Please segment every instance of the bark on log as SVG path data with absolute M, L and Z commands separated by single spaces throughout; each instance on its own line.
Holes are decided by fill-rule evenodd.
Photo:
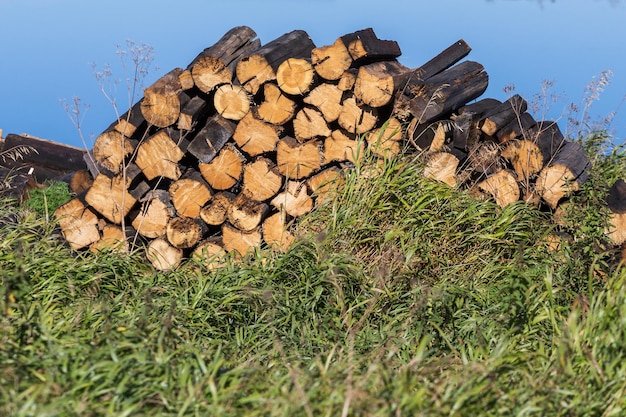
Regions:
M 215 158 L 220 151 L 232 136 L 236 127 L 235 123 L 217 114 L 208 119 L 204 127 L 198 132 L 189 145 L 187 151 L 197 158 L 201 163 L 208 163 Z
M 383 40 L 379 39 L 372 28 L 367 28 L 342 36 L 341 38 L 348 50 L 353 60 L 374 60 L 393 59 L 401 56 L 401 50 L 397 42 L 392 40 Z
M 471 51 L 470 46 L 462 39 L 461 39 L 451 45 L 436 56 L 421 66 L 411 72 L 408 76 L 406 82 L 410 83 L 424 81 L 438 74 L 447 69 L 468 55 Z
M 246 26 L 237 26 L 227 32 L 213 45 L 205 49 L 186 67 L 190 70 L 199 59 L 206 57 L 212 57 L 217 58 L 234 74 L 236 65 L 241 57 L 250 53 L 258 49 L 262 45 L 254 30 Z
M 515 120 L 523 114 L 527 109 L 527 102 L 520 95 L 516 94 L 505 101 L 499 106 L 487 114 L 481 122 L 481 130 L 486 134 L 493 137 L 498 131 L 512 121 Z
M 146 120 L 141 110 L 141 106 L 143 101 L 143 97 L 127 111 L 119 117 L 119 119 L 114 123 L 113 128 L 127 138 L 140 137 L 145 130 L 146 126 Z
M 613 245 L 623 245 L 626 240 L 626 182 L 619 178 L 611 187 L 608 192 L 606 200 L 609 211 L 608 225 L 605 231 L 606 235 Z
M 524 138 L 525 133 L 534 127 L 537 123 L 533 117 L 527 112 L 523 112 L 520 116 L 515 118 L 499 130 L 496 132 L 496 136 L 501 143 L 509 141 L 518 138 Z
M 194 96 L 185 104 L 181 110 L 178 121 L 177 128 L 181 130 L 191 131 L 195 128 L 199 120 L 204 118 L 212 109 L 204 98 L 200 96 Z

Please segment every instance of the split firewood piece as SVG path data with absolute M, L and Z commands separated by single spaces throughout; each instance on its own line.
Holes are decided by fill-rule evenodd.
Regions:
M 150 180 L 160 177 L 164 177 L 174 180 L 178 179 L 181 175 L 181 170 L 178 162 L 183 158 L 184 153 L 165 130 L 161 130 L 147 139 L 138 147 L 135 162 L 143 172 L 146 178 Z
M 355 135 L 349 134 L 339 129 L 335 129 L 324 141 L 324 150 L 323 154 L 324 160 L 324 164 L 335 162 L 342 162 L 347 161 L 354 163 L 361 161 L 365 153 L 365 142 L 357 139 Z
M 138 200 L 129 193 L 128 189 L 133 179 L 120 174 L 110 177 L 101 172 L 94 180 L 94 183 L 85 196 L 85 200 L 92 208 L 103 216 L 109 221 L 114 224 L 121 224 L 123 219 L 131 210 Z
M 589 159 L 583 146 L 576 142 L 568 142 L 564 143 L 558 152 L 541 171 L 536 180 L 536 188 L 537 192 L 546 203 L 554 210 L 561 199 L 580 189 L 580 185 L 587 180 L 590 163 Z
M 141 207 L 132 220 L 131 224 L 138 234 L 146 238 L 152 239 L 165 236 L 167 224 L 176 213 L 175 209 L 170 200 L 170 194 L 165 190 L 156 189 L 148 193 L 141 200 Z
M 366 134 L 366 141 L 371 152 L 376 155 L 382 157 L 392 157 L 399 154 L 401 150 L 401 140 L 403 139 L 404 135 L 401 123 L 397 118 L 391 117 L 380 127 L 374 129 L 370 132 Z
M 137 132 L 144 130 L 139 128 L 145 127 L 146 119 L 141 111 L 141 107 L 143 99 L 141 99 L 130 108 L 130 109 L 120 116 L 118 120 L 113 124 L 113 128 L 127 138 L 134 137 Z
M 354 97 L 347 97 L 342 104 L 342 109 L 338 119 L 338 124 L 349 133 L 356 134 L 362 134 L 368 132 L 375 127 L 378 121 L 378 113 L 375 108 L 363 104 L 359 105 Z
M 303 107 L 296 115 L 293 121 L 293 126 L 295 137 L 298 141 L 303 142 L 318 137 L 324 137 L 330 135 L 331 131 L 321 112 L 313 108 Z
M 409 84 L 424 81 L 433 76 L 438 74 L 447 69 L 468 55 L 472 50 L 465 40 L 461 39 L 451 45 L 426 63 L 407 74 L 407 81 Z
M 232 144 L 226 144 L 219 154 L 208 163 L 199 162 L 199 170 L 202 176 L 213 189 L 218 190 L 228 190 L 240 181 L 242 174 L 245 158 L 237 148 Z
M 215 158 L 227 142 L 232 136 L 235 130 L 236 124 L 217 114 L 208 119 L 204 127 L 198 132 L 189 145 L 187 151 L 197 158 L 201 163 L 208 163 Z
M 315 197 L 315 201 L 316 205 L 320 205 L 336 196 L 339 186 L 343 184 L 345 181 L 342 170 L 338 167 L 330 167 L 314 175 L 305 182 L 312 196 Z
M 515 94 L 493 110 L 494 111 L 488 113 L 480 123 L 481 130 L 486 134 L 493 137 L 499 130 L 515 119 L 523 114 L 527 109 L 527 102 L 520 95 Z
M 525 112 L 516 117 L 496 132 L 497 139 L 502 143 L 518 138 L 522 139 L 527 131 L 536 126 L 537 123 L 530 113 Z
M 329 80 L 338 80 L 346 70 L 348 70 L 352 64 L 353 60 L 344 42 L 341 38 L 339 38 L 331 45 L 314 48 L 311 52 L 311 57 L 313 68 L 318 75 L 324 79 Z
M 226 255 L 226 251 L 223 246 L 221 236 L 216 236 L 214 237 L 208 238 L 199 243 L 193 251 L 191 257 L 192 260 L 200 264 L 209 270 L 213 270 L 225 266 L 224 256 Z
M 225 249 L 229 254 L 234 252 L 239 256 L 244 256 L 256 248 L 260 247 L 262 240 L 262 235 L 259 227 L 256 228 L 250 231 L 242 231 L 226 223 L 224 223 L 222 227 L 222 241 Z
M 276 125 L 282 125 L 286 123 L 294 117 L 297 107 L 296 103 L 285 95 L 276 84 L 270 83 L 266 83 L 264 87 L 263 101 L 259 105 L 257 110 L 259 118 L 264 121 Z
M 179 95 L 183 90 L 180 82 L 179 75 L 184 71 L 180 68 L 175 68 L 160 78 L 150 86 L 144 89 L 144 96 L 140 106 L 141 112 L 147 122 L 151 125 L 159 127 L 166 127 L 176 122 L 180 113 L 181 105 Z
M 517 140 L 510 140 L 501 153 L 502 157 L 510 161 L 520 180 L 526 180 L 540 172 L 543 167 L 548 163 L 565 143 L 565 137 L 561 132 L 556 122 L 550 121 L 545 121 L 538 124 L 524 133 L 524 138 Z
M 608 225 L 605 232 L 610 241 L 615 245 L 622 245 L 626 240 L 626 182 L 620 178 L 612 186 L 609 190 L 606 199 L 610 213 L 609 214 Z
M 211 55 L 207 56 L 203 56 L 196 61 L 191 68 L 191 72 L 193 77 L 194 82 L 198 89 L 204 93 L 209 93 L 219 86 L 225 84 L 231 84 L 233 77 L 233 73 L 225 64 L 222 60 L 214 56 Z
M 279 210 L 284 210 L 289 215 L 293 217 L 298 217 L 310 212 L 313 208 L 313 200 L 309 194 L 306 186 L 304 183 L 296 181 L 288 181 L 284 191 L 273 198 L 270 204 Z
M 75 197 L 59 207 L 55 210 L 54 215 L 58 222 L 63 236 L 73 250 L 80 250 L 96 242 L 101 238 L 99 228 L 98 230 L 99 219 L 96 213 L 80 199 Z
M 261 157 L 250 163 L 245 166 L 243 176 L 243 184 L 241 192 L 249 198 L 256 201 L 263 201 L 268 200 L 276 195 L 282 186 L 284 179 L 276 165 L 270 159 Z
M 228 209 L 227 218 L 230 224 L 242 231 L 251 231 L 259 226 L 269 210 L 268 204 L 251 199 L 243 192 L 233 200 Z
M 353 60 L 378 60 L 398 58 L 401 54 L 401 50 L 397 42 L 392 40 L 382 40 L 378 38 L 372 28 L 366 28 L 341 37 L 349 52 Z
M 492 196 L 495 201 L 501 208 L 520 200 L 520 190 L 515 173 L 509 170 L 500 170 L 477 184 L 476 185 L 480 190 Z
M 91 244 L 89 248 L 90 251 L 96 253 L 104 251 L 114 251 L 120 253 L 129 253 L 130 247 L 126 234 L 122 228 L 118 226 L 109 224 L 105 224 L 102 228 L 100 240 Z
M 241 120 L 249 112 L 251 99 L 243 88 L 239 86 L 231 84 L 225 84 L 218 87 L 215 92 L 214 99 L 214 105 L 218 114 L 227 119 L 237 121 Z
M 451 153 L 447 152 L 436 152 L 428 155 L 423 173 L 424 177 L 433 179 L 447 184 L 452 187 L 456 186 L 458 182 L 456 172 L 460 161 L 458 157 Z
M 405 74 L 411 70 L 397 61 L 378 61 L 367 65 L 361 66 L 358 71 L 354 87 L 354 94 L 356 98 L 371 107 L 381 107 L 391 103 L 394 96 L 394 92 L 399 89 L 399 86 L 393 77 Z
M 303 98 L 304 102 L 313 106 L 319 110 L 323 116 L 327 123 L 331 123 L 337 120 L 342 109 L 341 99 L 342 101 L 343 91 L 339 89 L 336 85 L 328 83 L 323 83 L 311 90 L 309 94 Z
M 464 61 L 428 79 L 424 82 L 402 90 L 400 94 L 396 96 L 396 106 L 402 108 L 408 108 L 413 117 L 417 118 L 419 124 L 426 123 L 442 118 L 482 95 L 488 86 L 488 76 L 481 64 L 471 61 Z
M 166 236 L 169 243 L 176 248 L 185 249 L 194 247 L 203 237 L 203 235 L 206 231 L 206 225 L 199 219 L 195 219 L 187 217 L 180 217 L 176 216 L 171 218 L 166 227 Z
M 81 169 L 70 174 L 67 181 L 69 189 L 71 192 L 77 195 L 82 194 L 88 190 L 92 186 L 93 182 L 93 178 L 90 172 L 86 169 Z
M 228 211 L 232 203 L 235 198 L 235 194 L 225 191 L 214 194 L 212 198 L 200 211 L 200 217 L 208 226 L 218 226 L 224 223 L 227 219 Z
M 311 52 L 315 47 L 314 43 L 306 32 L 301 30 L 294 30 L 279 37 L 271 41 L 249 55 L 242 58 L 238 63 L 236 67 L 236 75 L 239 82 L 249 93 L 256 94 L 261 86 L 265 83 L 276 79 L 276 72 L 280 64 L 288 58 L 311 58 Z
M 262 234 L 263 240 L 268 246 L 274 250 L 282 252 L 286 252 L 289 248 L 295 239 L 295 236 L 288 230 L 287 215 L 284 211 L 278 211 L 264 220 L 262 227 Z
M 317 141 L 309 141 L 305 143 L 300 143 L 292 137 L 285 137 L 278 141 L 276 159 L 279 172 L 288 179 L 301 179 L 306 177 L 320 169 L 323 157 L 320 150 L 320 143 Z
M 255 117 L 253 112 L 248 112 L 239 122 L 233 134 L 233 139 L 239 148 L 247 154 L 253 157 L 269 152 L 275 151 L 277 143 L 279 139 L 279 129 L 275 126 Z
M 276 80 L 277 84 L 281 90 L 288 94 L 295 95 L 303 95 L 310 91 L 314 83 L 315 73 L 311 64 L 310 59 L 292 57 L 287 59 L 280 64 L 276 71 Z
M 167 271 L 175 269 L 183 260 L 183 250 L 175 247 L 170 244 L 164 236 L 151 241 L 148 245 L 146 252 L 146 256 L 155 269 L 161 271 Z
M 211 199 L 212 193 L 209 185 L 202 177 L 200 172 L 191 169 L 191 172 L 186 173 L 184 177 L 175 181 L 170 185 L 169 190 L 171 201 L 177 212 L 181 216 L 193 218 L 199 218 L 201 208 Z
M 179 130 L 184 130 L 189 131 L 195 128 L 197 122 L 210 112 L 212 110 L 205 99 L 199 96 L 193 96 L 182 108 L 179 117 L 177 126 Z
M 205 49 L 189 64 L 188 69 L 192 69 L 195 63 L 203 57 L 212 57 L 218 59 L 234 74 L 236 65 L 240 58 L 258 49 L 261 45 L 261 41 L 257 38 L 257 34 L 250 27 L 244 26 L 238 26 L 231 29 L 227 32 L 213 45 Z
M 116 174 L 120 172 L 126 162 L 128 156 L 132 154 L 138 144 L 138 140 L 130 139 L 114 129 L 109 129 L 99 135 L 95 140 L 92 152 L 93 157 L 99 165 L 107 170 L 112 174 Z

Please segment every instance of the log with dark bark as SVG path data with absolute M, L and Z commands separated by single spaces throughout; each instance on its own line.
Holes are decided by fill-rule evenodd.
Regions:
M 401 50 L 399 45 L 396 41 L 379 39 L 372 28 L 367 28 L 342 36 L 341 38 L 348 50 L 353 60 L 387 60 L 396 58 L 401 55 Z
M 236 65 L 241 57 L 250 53 L 258 49 L 262 45 L 254 30 L 246 26 L 237 26 L 227 32 L 213 45 L 205 49 L 189 64 L 188 69 L 191 69 L 197 61 L 205 57 L 212 57 L 217 58 L 234 74 Z
M 619 180 L 615 181 L 609 190 L 606 198 L 607 206 L 609 210 L 609 216 L 608 223 L 605 233 L 613 245 L 623 245 L 626 240 L 626 182 L 620 178 Z
M 232 136 L 236 127 L 235 123 L 217 114 L 207 120 L 206 124 L 198 131 L 196 135 L 191 141 L 188 147 L 187 151 L 197 158 L 201 163 L 209 163 L 220 151 Z
M 486 134 L 493 137 L 499 130 L 522 115 L 527 109 L 527 101 L 517 94 L 504 101 L 503 103 L 486 114 L 480 123 L 481 130 Z

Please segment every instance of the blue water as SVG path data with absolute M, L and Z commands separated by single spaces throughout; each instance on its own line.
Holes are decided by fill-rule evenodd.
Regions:
M 587 85 L 598 81 L 603 71 L 611 71 L 610 83 L 592 104 L 589 114 L 594 122 L 617 112 L 609 127 L 615 136 L 615 142 L 622 142 L 626 136 L 626 109 L 620 109 L 626 93 L 626 4 L 619 0 L 439 0 L 435 1 L 399 0 L 321 0 L 299 1 L 288 0 L 170 1 L 132 1 L 110 0 L 105 3 L 76 0 L 0 0 L 2 39 L 0 43 L 0 126 L 4 133 L 25 133 L 82 147 L 91 147 L 93 141 L 116 117 L 111 104 L 103 95 L 90 64 L 101 70 L 108 64 L 119 83 L 106 86 L 122 113 L 128 106 L 125 75 L 116 52 L 116 44 L 124 47 L 127 39 L 148 44 L 154 49 L 154 66 L 146 79 L 146 85 L 174 67 L 184 67 L 204 48 L 212 44 L 233 26 L 247 25 L 253 28 L 264 43 L 294 29 L 306 30 L 318 46 L 331 44 L 338 36 L 371 26 L 380 38 L 397 40 L 403 52 L 400 61 L 411 68 L 419 66 L 459 39 L 465 39 L 473 49 L 468 58 L 483 64 L 490 77 L 490 86 L 483 96 L 506 100 L 505 86 L 515 86 L 515 92 L 540 105 L 532 115 L 558 120 L 562 130 L 567 130 L 570 105 L 574 103 L 581 108 Z M 84 144 L 59 99 L 72 100 L 76 95 L 89 109 L 82 108 L 80 115 Z M 552 84 L 544 100 L 534 100 L 546 83 Z

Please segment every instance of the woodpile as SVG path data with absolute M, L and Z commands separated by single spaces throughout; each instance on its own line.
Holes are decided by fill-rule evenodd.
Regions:
M 371 28 L 340 36 L 332 45 L 316 46 L 306 32 L 296 29 L 262 46 L 253 30 L 245 26 L 233 28 L 185 67 L 172 69 L 144 91 L 144 97 L 98 136 L 88 160 L 94 183 L 56 211 L 63 234 L 72 248 L 97 250 L 116 244 L 127 250 L 128 242 L 143 241 L 147 247 L 147 257 L 157 270 L 174 269 L 184 258 L 195 257 L 210 267 L 220 265 L 222 254 L 231 252 L 241 256 L 264 244 L 284 251 L 294 239 L 289 226 L 330 194 L 345 170 L 367 150 L 382 158 L 399 154 L 405 145 L 420 153 L 426 164 L 425 175 L 453 186 L 464 187 L 503 206 L 521 200 L 555 209 L 561 200 L 578 189 L 588 176 L 589 162 L 580 144 L 566 140 L 555 122 L 535 122 L 524 99 L 516 95 L 505 101 L 479 98 L 487 88 L 489 77 L 480 63 L 464 59 L 472 49 L 461 39 L 418 68 L 409 68 L 400 63 L 400 46 L 394 41 L 379 39 Z

